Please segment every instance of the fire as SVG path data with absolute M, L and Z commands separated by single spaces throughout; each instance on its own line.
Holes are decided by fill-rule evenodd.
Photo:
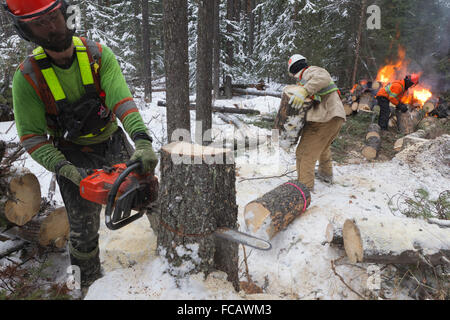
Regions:
M 426 101 L 432 97 L 432 92 L 427 89 L 423 88 L 419 89 L 420 88 L 416 89 L 413 88 L 413 95 L 415 100 L 419 101 L 421 106 L 423 106 Z
M 407 67 L 410 62 L 405 59 L 406 55 L 406 51 L 403 47 L 399 46 L 398 54 L 398 58 L 397 62 L 389 64 L 381 68 L 378 72 L 376 80 L 380 82 L 384 85 L 397 79 L 401 75 L 406 75 L 407 71 Z

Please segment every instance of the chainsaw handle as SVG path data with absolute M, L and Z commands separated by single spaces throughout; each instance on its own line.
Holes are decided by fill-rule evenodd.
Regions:
M 132 222 L 141 216 L 132 216 L 117 223 L 113 223 L 111 219 L 111 215 L 113 210 L 114 204 L 115 199 L 120 186 L 122 183 L 131 172 L 141 167 L 142 163 L 140 161 L 132 164 L 125 169 L 118 177 L 112 186 L 107 198 L 107 202 L 105 212 L 105 222 L 108 228 L 112 230 L 118 229 Z

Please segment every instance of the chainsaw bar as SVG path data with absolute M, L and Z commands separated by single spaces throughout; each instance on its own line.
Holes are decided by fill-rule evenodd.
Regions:
M 227 240 L 238 243 L 260 250 L 264 250 L 266 251 L 271 249 L 272 247 L 271 243 L 267 241 L 253 236 L 230 228 L 223 227 L 218 229 L 214 232 L 214 236 Z

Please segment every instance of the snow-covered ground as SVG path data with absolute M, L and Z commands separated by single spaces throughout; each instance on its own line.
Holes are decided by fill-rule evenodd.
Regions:
M 306 212 L 271 240 L 272 248 L 269 252 L 246 248 L 249 273 L 256 284 L 264 289 L 264 294 L 249 294 L 234 291 L 223 272 L 214 272 L 205 279 L 201 274 L 185 278 L 177 284 L 166 271 L 169 264 L 161 257 L 156 255 L 156 237 L 145 217 L 117 231 L 110 231 L 102 222 L 100 230 L 100 252 L 105 275 L 91 286 L 85 299 L 311 299 L 358 299 L 357 295 L 350 291 L 335 274 L 331 267 L 331 261 L 346 255 L 344 251 L 324 243 L 326 228 L 329 222 L 342 225 L 345 219 L 358 216 L 393 215 L 388 205 L 390 198 L 400 192 L 410 196 L 419 188 L 427 189 L 433 200 L 450 185 L 449 154 L 440 154 L 448 148 L 448 136 L 439 138 L 441 147 L 434 145 L 419 152 L 415 146 L 399 153 L 392 161 L 383 163 L 369 162 L 334 167 L 334 185 L 330 186 L 317 181 L 310 205 Z M 283 175 L 295 169 L 295 151 L 286 152 L 280 149 L 264 146 L 258 149 L 246 152 L 237 158 L 237 177 L 236 186 L 239 209 L 238 222 L 242 231 L 248 232 L 243 217 L 243 209 L 246 204 L 290 179 L 296 179 L 296 171 Z M 164 144 L 166 109 L 156 106 L 157 101 L 164 99 L 164 93 L 154 93 L 152 103 L 144 103 L 141 92 L 137 91 L 134 96 L 155 141 L 154 146 L 157 151 Z M 265 113 L 275 113 L 281 100 L 273 97 L 236 97 L 231 100 L 216 101 L 216 105 L 257 109 Z M 359 266 L 351 265 L 344 257 L 335 269 L 355 291 L 360 292 L 367 288 L 367 271 Z M 26 155 L 20 164 L 29 168 L 39 179 L 43 195 L 47 194 L 51 175 Z M 0 123 L 0 139 L 8 141 L 18 141 L 13 123 Z M 228 134 L 233 132 L 233 126 L 224 122 L 214 113 L 213 126 Z M 247 281 L 244 271 L 243 250 L 240 246 L 240 273 L 242 281 Z M 392 298 L 407 299 L 406 292 L 392 290 Z M 272 132 L 249 124 L 249 129 L 268 135 Z M 195 132 L 195 113 L 191 112 L 192 132 Z M 276 178 L 256 179 L 246 178 L 281 176 Z M 58 189 L 55 200 L 62 204 Z M 242 120 L 256 118 L 239 115 Z

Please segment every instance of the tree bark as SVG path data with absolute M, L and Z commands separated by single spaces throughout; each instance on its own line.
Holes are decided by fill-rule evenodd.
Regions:
M 214 11 L 214 1 L 210 0 L 200 0 L 198 6 L 197 51 L 197 60 L 196 64 L 197 68 L 196 89 L 196 130 L 195 134 L 196 138 L 196 143 L 202 143 L 206 145 L 211 142 L 212 114 L 212 55 L 212 43 L 213 15 L 210 13 Z
M 296 144 L 300 136 L 303 127 L 306 121 L 306 117 L 304 114 L 313 104 L 312 99 L 306 99 L 302 109 L 294 109 L 289 102 L 292 95 L 295 90 L 298 90 L 299 86 L 295 85 L 289 85 L 284 88 L 280 105 L 275 121 L 274 128 L 280 130 L 280 145 L 283 149 L 287 149 Z
M 250 231 L 271 239 L 279 232 L 285 229 L 294 219 L 302 214 L 310 204 L 311 198 L 310 193 L 307 187 L 299 182 L 294 180 L 277 187 L 261 197 L 247 204 L 244 209 L 244 216 L 245 222 Z
M 211 0 L 214 1 L 213 32 L 213 71 L 213 81 L 214 99 L 218 99 L 220 95 L 219 91 L 220 83 L 220 0 Z
M 161 153 L 161 180 L 159 196 L 161 211 L 159 215 L 158 244 L 161 254 L 166 257 L 172 267 L 170 271 L 173 276 L 203 272 L 207 274 L 215 269 L 226 272 L 229 280 L 239 290 L 238 271 L 238 248 L 237 244 L 218 239 L 213 236 L 213 232 L 220 227 L 236 228 L 237 218 L 237 209 L 235 192 L 235 164 L 230 160 L 233 155 L 232 150 L 217 148 L 205 147 L 184 142 L 175 142 L 163 147 Z
M 142 0 L 142 39 L 143 60 L 144 74 L 144 94 L 146 101 L 151 102 L 152 100 L 152 81 L 151 58 L 150 36 L 149 25 L 149 9 L 148 0 Z
M 190 133 L 189 91 L 189 81 L 188 44 L 187 9 L 187 0 L 165 0 L 163 3 L 163 14 L 164 34 L 166 86 L 167 114 L 167 127 L 168 141 L 172 141 L 172 135 L 176 129 L 183 129 Z
M 253 11 L 255 7 L 255 0 L 247 0 L 248 2 L 248 7 L 247 7 L 249 19 L 249 34 L 248 38 L 249 40 L 248 47 L 248 51 L 249 57 L 252 57 L 253 53 L 254 46 L 255 30 L 255 17 Z
M 361 44 L 361 38 L 363 26 L 363 20 L 364 22 L 366 4 L 367 0 L 362 0 L 361 7 L 360 20 L 356 42 L 355 59 L 352 77 L 352 81 L 351 85 L 352 85 L 357 82 L 356 81 L 357 69 Z
M 229 69 L 231 69 L 233 65 L 233 42 L 227 39 L 226 46 L 226 63 Z M 232 81 L 232 77 L 229 71 L 225 76 L 224 86 L 225 88 L 225 96 L 228 100 L 232 98 L 232 87 L 231 89 Z M 227 8 L 226 19 L 230 21 L 235 20 L 234 9 L 234 1 L 238 0 L 227 0 Z M 228 23 L 226 27 L 227 35 L 231 36 L 234 31 L 234 29 L 231 24 Z
M 348 257 L 352 263 L 356 263 L 411 264 L 428 262 L 433 265 L 441 264 L 445 262 L 445 258 L 450 255 L 450 228 L 440 228 L 438 225 L 430 224 L 423 220 L 406 218 L 390 217 L 367 217 L 346 220 L 343 227 L 344 246 Z
M 0 174 L 0 217 L 14 224 L 21 226 L 31 220 L 39 211 L 41 199 L 41 192 L 39 182 L 35 175 L 26 168 L 22 167 L 11 167 L 7 170 L 3 170 Z
M 379 125 L 377 124 L 370 124 L 368 128 L 365 140 L 365 146 L 362 151 L 363 156 L 368 160 L 372 160 L 376 158 L 378 154 L 380 148 L 381 140 L 379 133 L 381 129 Z

